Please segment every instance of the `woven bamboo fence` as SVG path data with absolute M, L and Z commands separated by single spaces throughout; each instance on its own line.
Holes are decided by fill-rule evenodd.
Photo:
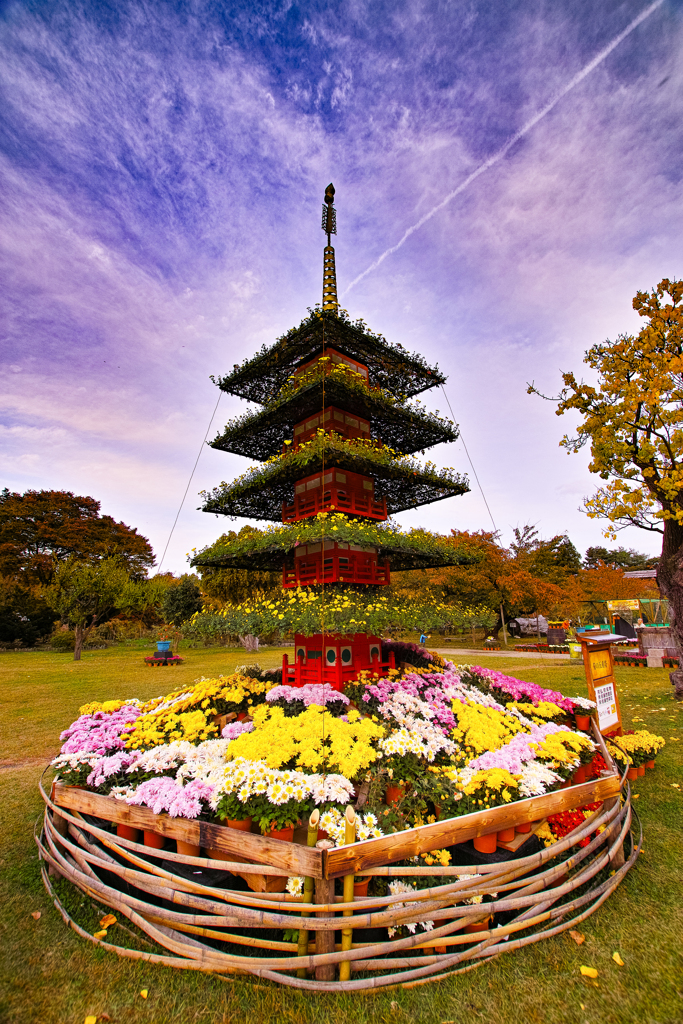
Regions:
M 40 785 L 46 805 L 42 833 L 37 837 L 44 883 L 64 921 L 81 936 L 120 956 L 205 972 L 245 974 L 299 988 L 322 991 L 354 991 L 392 985 L 411 987 L 476 968 L 490 959 L 573 928 L 602 906 L 637 859 L 643 839 L 633 837 L 630 791 L 625 775 L 620 777 L 601 742 L 602 751 L 612 769 L 602 778 L 538 797 L 358 843 L 330 849 L 296 843 L 288 843 L 205 822 L 176 819 L 56 782 L 49 793 Z M 579 827 L 549 848 L 496 863 L 440 866 L 404 866 L 395 862 L 597 801 L 602 805 Z M 61 875 L 97 903 L 126 918 L 150 939 L 150 952 L 119 945 L 90 934 L 72 919 L 54 891 L 50 876 Z M 403 895 L 353 897 L 353 880 L 358 874 L 367 877 L 444 879 L 441 883 Z M 171 848 L 157 849 L 117 836 L 110 823 L 125 824 L 210 850 L 212 857 L 184 855 Z M 210 883 L 204 872 L 217 870 L 247 880 L 248 891 Z M 283 893 L 284 879 L 295 874 L 306 879 L 302 897 Z M 389 938 L 387 930 L 422 921 L 434 922 L 432 928 Z M 298 931 L 298 941 L 284 941 L 283 930 Z M 343 879 L 343 895 L 334 895 L 336 878 Z M 317 820 L 307 842 L 316 843 Z

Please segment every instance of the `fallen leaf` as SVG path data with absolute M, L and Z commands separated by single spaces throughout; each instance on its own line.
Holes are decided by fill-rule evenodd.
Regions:
M 85 1018 L 85 1020 L 84 1024 L 97 1024 L 97 1017 L 93 1015 L 90 1015 Z
M 37 921 L 41 918 L 41 911 L 35 911 L 31 913 L 32 918 Z
M 107 1013 L 103 1013 L 99 1015 L 99 1020 L 104 1021 L 111 1021 L 112 1019 Z
M 574 941 L 575 941 L 577 945 L 582 945 L 585 941 L 585 936 L 581 933 L 575 930 L 570 930 L 569 934 Z
M 98 939 L 99 940 L 106 938 L 107 934 L 107 930 L 103 929 L 94 933 L 94 938 Z
M 680 789 L 680 785 L 675 783 L 670 785 L 674 788 Z
M 581 1003 L 580 1004 L 580 1008 L 583 1010 L 585 1010 L 585 1004 Z
M 612 955 L 613 960 L 618 966 L 622 967 L 625 965 L 618 951 L 615 951 Z
M 112 914 L 108 914 L 100 920 L 100 926 L 105 929 L 112 925 L 117 924 L 117 918 Z
M 139 994 L 143 999 L 147 999 L 148 995 L 148 990 L 146 989 L 142 989 Z
M 632 799 L 638 799 L 640 796 L 640 794 L 632 794 Z
M 594 979 L 598 977 L 598 973 L 597 969 L 587 966 L 581 965 L 580 970 L 581 974 L 585 977 L 589 978 Z

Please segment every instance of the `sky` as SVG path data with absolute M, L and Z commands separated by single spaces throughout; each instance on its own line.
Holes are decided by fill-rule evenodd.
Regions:
M 591 345 L 641 328 L 631 298 L 664 278 L 682 277 L 683 0 L 505 0 L 347 0 L 343 3 L 120 0 L 109 2 L 0 2 L 1 484 L 15 490 L 54 488 L 97 497 L 103 510 L 148 536 L 166 571 L 187 572 L 186 553 L 243 524 L 200 512 L 200 492 L 243 473 L 249 462 L 203 445 L 220 392 L 210 381 L 294 326 L 321 297 L 323 246 L 319 214 L 326 184 L 335 182 L 338 233 L 334 240 L 342 305 L 376 331 L 435 362 L 449 378 L 445 388 L 421 396 L 429 409 L 455 413 L 471 463 L 461 441 L 431 449 L 430 459 L 471 475 L 472 492 L 397 516 L 399 524 L 437 530 L 498 528 L 508 544 L 514 527 L 532 523 L 545 538 L 566 531 L 579 550 L 603 542 L 601 525 L 579 510 L 600 481 L 588 472 L 589 452 L 568 456 L 558 443 L 577 423 L 526 390 L 530 380 L 546 395 L 558 394 L 563 370 L 591 379 L 582 355 Z M 222 395 L 208 437 L 246 408 L 239 399 Z M 660 537 L 629 528 L 617 543 L 657 554 Z M 169 544 L 169 537 L 198 454 L 199 460 Z

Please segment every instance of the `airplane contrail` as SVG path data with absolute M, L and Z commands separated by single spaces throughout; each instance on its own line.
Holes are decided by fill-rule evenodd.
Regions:
M 662 4 L 665 0 L 656 0 L 643 11 L 618 35 L 571 79 L 549 102 L 528 121 L 494 154 L 488 158 L 440 202 L 414 224 L 408 228 L 396 244 L 388 248 L 364 271 L 351 281 L 342 294 L 342 297 L 364 278 L 379 267 L 385 259 L 402 247 L 409 237 L 461 193 L 484 172 L 499 162 L 515 144 L 522 138 L 560 102 L 560 100 L 593 71 L 624 39 Z

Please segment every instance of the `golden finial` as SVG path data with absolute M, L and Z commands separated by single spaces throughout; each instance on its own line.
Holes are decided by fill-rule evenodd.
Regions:
M 338 313 L 338 306 L 336 280 L 335 257 L 334 249 L 331 245 L 331 235 L 337 233 L 336 224 L 336 211 L 334 207 L 335 188 L 331 182 L 325 190 L 325 198 L 322 210 L 322 229 L 327 235 L 327 245 L 324 250 L 323 285 L 323 310 Z

